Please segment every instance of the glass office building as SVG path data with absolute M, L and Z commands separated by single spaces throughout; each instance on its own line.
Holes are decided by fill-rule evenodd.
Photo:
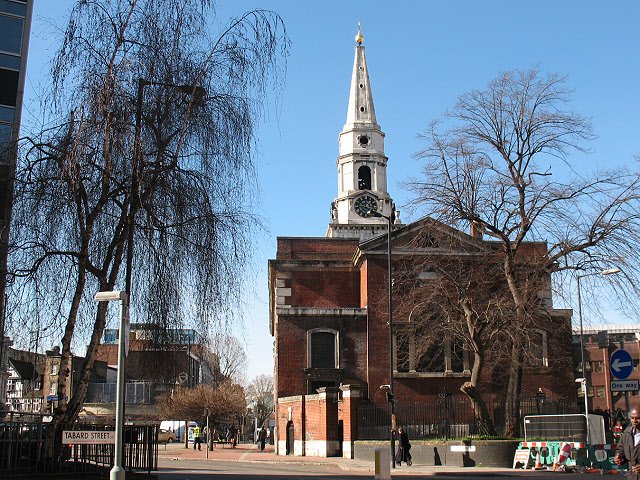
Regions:
M 15 171 L 17 150 L 16 145 L 19 133 L 27 60 L 27 55 L 30 33 L 33 4 L 33 0 L 0 0 L 0 409 L 4 407 L 7 364 L 6 359 L 9 342 L 5 337 L 5 293 L 7 281 L 7 258 L 9 234 L 13 195 L 13 179 Z

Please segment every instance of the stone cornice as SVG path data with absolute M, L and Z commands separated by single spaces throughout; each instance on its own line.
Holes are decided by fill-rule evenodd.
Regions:
M 335 316 L 346 317 L 366 317 L 367 313 L 367 308 L 328 308 L 306 307 L 276 307 L 276 315 L 297 316 L 321 316 L 325 317 L 330 316 L 337 317 Z

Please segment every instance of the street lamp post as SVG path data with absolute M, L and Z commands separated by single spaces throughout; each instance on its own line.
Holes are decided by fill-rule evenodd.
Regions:
M 191 95 L 195 98 L 203 98 L 207 92 L 203 87 L 194 85 L 180 85 L 163 82 L 157 82 L 139 78 L 137 87 L 136 100 L 135 129 L 132 162 L 132 168 L 129 209 L 128 218 L 128 225 L 125 290 L 130 298 L 131 294 L 131 281 L 134 247 L 134 235 L 135 217 L 139 207 L 138 186 L 140 163 L 140 148 L 142 124 L 143 95 L 145 86 L 158 86 L 174 88 L 186 95 Z
M 391 237 L 393 222 L 392 216 L 386 216 L 376 211 L 370 211 L 369 216 L 378 217 L 386 219 L 388 223 L 387 242 L 388 300 L 388 314 L 389 336 L 389 390 L 387 394 L 390 405 L 391 413 L 391 436 L 390 440 L 391 458 L 391 465 L 393 469 L 396 466 L 395 457 L 395 438 L 396 424 L 395 403 L 393 382 L 394 366 L 393 357 L 394 359 L 393 336 L 393 313 L 392 290 L 392 250 Z
M 125 358 L 126 352 L 125 343 L 128 333 L 125 326 L 126 318 L 126 311 L 128 304 L 128 296 L 126 292 L 122 291 L 106 291 L 95 294 L 95 302 L 107 302 L 119 300 L 120 304 L 119 339 L 118 353 L 116 393 L 115 441 L 114 464 L 110 472 L 110 480 L 125 480 L 125 471 L 123 465 L 123 457 L 122 455 L 123 445 L 124 411 L 125 389 Z
M 602 275 L 604 276 L 616 274 L 620 272 L 620 268 L 611 268 L 596 272 L 592 272 L 577 276 L 577 287 L 578 309 L 579 318 L 580 338 L 581 365 L 583 378 L 575 380 L 576 382 L 580 381 L 582 384 L 584 400 L 586 427 L 586 443 L 589 443 L 590 438 L 588 404 L 588 390 L 585 360 L 585 351 L 584 338 L 583 321 L 581 301 L 581 279 L 585 277 L 597 275 Z

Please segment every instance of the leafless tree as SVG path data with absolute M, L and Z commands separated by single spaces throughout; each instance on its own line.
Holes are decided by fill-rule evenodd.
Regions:
M 278 14 L 257 9 L 232 20 L 224 31 L 214 36 L 206 22 L 212 2 L 208 0 L 82 0 L 75 5 L 52 71 L 53 91 L 46 105 L 46 123 L 27 142 L 18 167 L 11 264 L 17 280 L 13 290 L 13 329 L 18 329 L 34 315 L 53 321 L 62 337 L 62 365 L 58 391 L 65 392 L 73 343 L 84 344 L 83 331 L 90 333 L 81 377 L 68 402 L 61 396 L 54 423 L 73 422 L 85 397 L 96 350 L 105 327 L 107 306 L 91 302 L 95 291 L 123 289 L 127 237 L 135 221 L 132 318 L 162 326 L 181 325 L 193 319 L 201 330 L 232 320 L 240 296 L 242 273 L 252 252 L 252 236 L 261 223 L 247 203 L 256 190 L 254 155 L 257 125 L 267 91 L 278 90 L 289 40 Z M 136 79 L 152 82 L 142 89 Z M 207 91 L 203 97 L 196 86 Z
M 246 402 L 244 390 L 240 385 L 230 382 L 225 382 L 217 386 L 199 385 L 192 388 L 178 388 L 158 399 L 159 411 L 167 418 L 181 418 L 188 419 L 184 425 L 189 425 L 189 420 L 196 420 L 203 421 L 206 417 L 205 412 L 208 412 L 210 422 L 215 423 L 246 414 Z
M 600 270 L 610 267 L 612 262 L 625 269 L 619 280 L 627 283 L 626 294 L 637 294 L 638 250 L 637 232 L 639 224 L 638 193 L 639 180 L 637 172 L 625 168 L 588 174 L 582 169 L 574 171 L 569 161 L 571 151 L 586 152 L 586 143 L 594 137 L 588 119 L 569 110 L 570 94 L 564 78 L 530 70 L 506 72 L 488 84 L 487 88 L 462 95 L 453 109 L 432 125 L 424 137 L 427 147 L 417 155 L 426 162 L 422 177 L 407 182 L 415 194 L 414 206 L 422 206 L 435 217 L 452 226 L 467 229 L 470 225 L 500 246 L 502 277 L 514 301 L 512 320 L 503 330 L 509 333 L 511 358 L 506 400 L 506 434 L 516 434 L 518 427 L 516 419 L 527 335 L 533 319 L 538 318 L 544 309 L 527 284 L 527 277 L 542 278 L 542 273 L 573 274 L 579 271 Z M 527 255 L 527 241 L 545 241 L 545 255 Z M 531 275 L 518 275 L 519 261 L 526 265 Z M 618 289 L 618 293 L 625 295 L 625 289 Z
M 218 370 L 222 380 L 227 379 L 241 384 L 247 368 L 247 354 L 239 339 L 232 335 L 222 333 L 218 333 L 212 337 L 211 349 L 218 361 Z
M 272 375 L 261 374 L 255 377 L 248 386 L 246 390 L 247 398 L 249 405 L 252 409 L 258 421 L 258 426 L 262 426 L 274 410 L 274 380 Z

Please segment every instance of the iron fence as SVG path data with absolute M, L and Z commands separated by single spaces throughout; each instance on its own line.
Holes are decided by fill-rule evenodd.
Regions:
M 487 431 L 476 417 L 472 403 L 465 395 L 440 394 L 433 402 L 417 404 L 407 404 L 397 403 L 395 407 L 397 426 L 404 426 L 411 439 L 435 439 L 472 438 L 487 435 Z M 362 440 L 382 440 L 388 438 L 391 425 L 391 415 L 389 403 L 382 405 L 363 403 L 358 407 L 358 438 Z M 526 415 L 543 414 L 560 414 L 579 413 L 579 407 L 562 402 L 543 400 L 539 398 L 522 398 L 520 404 L 520 424 Z M 502 405 L 496 404 L 488 409 L 494 423 L 500 423 L 504 417 L 504 409 Z
M 88 445 L 86 444 L 62 445 L 62 429 L 52 432 L 53 426 L 31 415 L 29 419 L 4 421 L 0 422 L 0 478 L 5 478 L 9 475 L 23 474 L 80 473 L 110 470 L 113 463 L 115 445 L 111 444 Z M 126 425 L 123 434 L 123 463 L 126 470 L 131 471 L 135 470 L 151 472 L 157 470 L 158 438 L 159 425 Z M 76 424 L 72 427 L 64 430 L 114 430 L 113 426 Z M 57 461 L 54 453 L 56 445 L 60 452 Z

